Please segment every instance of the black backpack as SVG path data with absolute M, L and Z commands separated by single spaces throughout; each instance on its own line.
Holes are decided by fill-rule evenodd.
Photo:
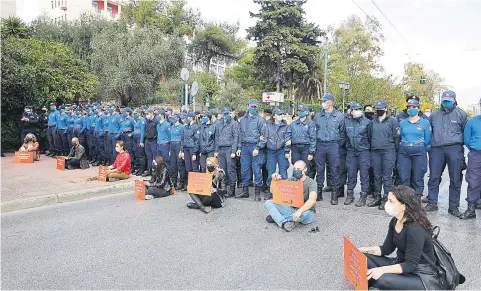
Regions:
M 438 239 L 438 237 L 441 229 L 437 226 L 433 228 L 432 237 L 434 248 L 434 253 L 436 258 L 436 262 L 434 262 L 427 256 L 423 253 L 422 255 L 424 259 L 426 259 L 436 272 L 440 284 L 447 290 L 454 290 L 459 284 L 463 284 L 465 281 L 465 277 L 459 272 L 453 259 L 450 252 L 444 246 Z

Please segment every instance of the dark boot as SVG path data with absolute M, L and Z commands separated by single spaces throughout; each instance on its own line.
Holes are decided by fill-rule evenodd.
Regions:
M 227 192 L 227 193 L 226 197 L 229 198 L 235 197 L 235 187 L 236 189 L 235 185 L 231 185 L 233 186 L 230 186 Z
M 269 190 L 267 193 L 264 193 L 264 200 L 268 200 L 272 199 L 272 194 Z
M 92 166 L 100 166 L 101 162 L 100 164 L 100 161 L 97 161 L 93 163 Z
M 254 201 L 261 201 L 260 193 L 262 189 L 262 187 L 255 187 L 255 192 Z
M 329 186 L 324 187 L 324 189 L 320 188 L 325 192 L 332 192 L 332 187 L 328 185 Z
M 344 185 L 340 187 L 339 188 L 338 193 L 338 197 L 344 197 L 345 195 L 345 187 Z
M 338 201 L 339 197 L 338 198 L 339 193 L 338 195 L 338 190 L 333 189 L 332 193 L 331 194 L 331 199 L 330 204 L 333 205 L 338 205 Z
M 204 206 L 203 204 L 197 195 L 193 194 L 189 194 L 191 198 L 194 202 L 199 208 L 201 211 L 207 214 L 208 213 L 211 211 L 211 207 L 209 206 Z
M 367 193 L 366 192 L 362 192 L 361 191 L 360 196 L 359 200 L 356 202 L 355 206 L 358 207 L 362 207 L 366 205 L 367 195 Z
M 366 205 L 369 207 L 377 207 L 381 205 L 381 194 L 379 193 L 374 193 L 374 199 Z
M 387 201 L 387 196 L 389 195 L 385 193 L 383 197 L 382 198 L 381 203 L 378 207 L 378 210 L 383 210 L 385 209 L 385 205 Z
M 481 209 L 481 198 L 476 204 L 476 209 Z
M 317 192 L 317 197 L 316 201 L 323 201 L 323 189 L 322 187 L 318 187 L 317 189 L 318 193 Z
M 187 183 L 184 181 L 182 181 L 181 184 L 181 191 L 187 191 Z
M 473 219 L 476 218 L 476 211 L 475 213 L 476 208 L 476 204 L 474 203 L 468 203 L 468 207 L 467 210 L 458 218 L 465 220 L 469 219 Z
M 237 198 L 249 198 L 249 187 L 247 186 L 243 186 L 242 189 L 242 194 L 236 197 Z
M 344 203 L 344 205 L 349 205 L 353 203 L 354 201 L 354 194 L 353 190 L 348 190 L 347 193 L 347 197 Z M 361 198 L 362 196 L 364 192 L 361 192 Z

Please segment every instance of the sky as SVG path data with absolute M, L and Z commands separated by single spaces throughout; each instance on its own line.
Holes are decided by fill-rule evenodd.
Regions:
M 356 15 L 365 20 L 366 14 L 379 20 L 386 39 L 382 46 L 384 53 L 381 62 L 387 74 L 403 77 L 404 63 L 411 61 L 422 63 L 425 69 L 439 73 L 444 80 L 443 84 L 451 87 L 456 93 L 458 103 L 462 106 L 478 103 L 481 97 L 481 83 L 479 71 L 481 64 L 481 0 L 344 0 L 309 0 L 305 6 L 306 17 L 308 21 L 318 24 L 320 28 L 325 29 L 330 25 L 335 26 L 347 19 L 351 15 Z M 250 18 L 249 11 L 256 12 L 261 8 L 250 0 L 188 0 L 188 5 L 199 10 L 204 19 L 240 23 L 240 29 L 239 36 L 246 37 L 245 29 L 253 25 L 256 20 Z

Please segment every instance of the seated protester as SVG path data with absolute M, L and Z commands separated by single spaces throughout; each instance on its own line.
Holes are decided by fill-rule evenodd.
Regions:
M 131 162 L 129 153 L 127 151 L 126 147 L 123 142 L 124 141 L 118 140 L 115 149 L 118 154 L 113 165 L 109 166 L 109 171 L 107 171 L 107 181 L 111 181 L 111 179 L 117 179 L 121 180 L 128 179 L 131 172 Z
M 24 143 L 22 145 L 19 150 L 21 152 L 33 152 L 33 155 L 34 161 L 38 161 L 40 157 L 39 147 L 39 143 L 38 143 L 35 135 L 31 133 L 30 133 L 26 135 L 24 139 Z
M 442 285 L 438 282 L 436 274 L 426 257 L 435 262 L 436 260 L 431 233 L 432 226 L 421 206 L 421 203 L 414 190 L 405 186 L 400 186 L 392 189 L 388 196 L 388 200 L 385 205 L 385 210 L 392 218 L 389 225 L 388 233 L 382 246 L 367 247 L 359 248 L 360 252 L 366 253 L 368 269 L 368 286 L 380 290 L 438 290 L 443 289 Z M 397 258 L 386 257 L 397 248 Z
M 315 205 L 317 197 L 317 183 L 311 178 L 306 175 L 307 167 L 305 161 L 299 160 L 294 164 L 293 177 L 286 180 L 291 181 L 302 181 L 303 185 L 304 205 L 300 208 L 292 207 L 274 203 L 273 200 L 266 201 L 264 205 L 270 215 L 265 218 L 270 223 L 275 223 L 286 231 L 289 232 L 293 230 L 296 222 L 303 224 L 309 224 L 315 221 Z M 283 177 L 279 174 L 275 172 L 272 176 L 272 180 L 279 180 Z
M 154 198 L 160 198 L 168 196 L 172 194 L 174 189 L 174 186 L 170 178 L 168 169 L 166 165 L 162 156 L 156 156 L 152 163 L 154 168 L 152 172 L 152 176 L 150 181 L 144 181 L 147 195 L 145 197 L 146 200 L 150 200 Z
M 76 168 L 86 169 L 90 167 L 89 164 L 88 160 L 86 156 L 85 149 L 82 145 L 80 145 L 79 139 L 75 137 L 76 138 L 72 138 L 71 143 L 72 141 L 72 147 L 69 154 L 66 158 L 66 165 L 69 170 Z
M 187 207 L 191 209 L 199 209 L 206 214 L 210 212 L 212 207 L 217 208 L 223 207 L 225 204 L 225 197 L 227 193 L 227 181 L 226 176 L 224 170 L 220 169 L 218 159 L 214 157 L 209 157 L 206 161 L 206 165 L 207 171 L 213 175 L 212 180 L 211 196 L 192 194 L 188 193 L 194 202 L 187 203 Z

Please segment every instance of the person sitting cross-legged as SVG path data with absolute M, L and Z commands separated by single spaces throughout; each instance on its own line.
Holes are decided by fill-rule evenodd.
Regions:
M 294 164 L 293 177 L 289 178 L 288 181 L 302 181 L 303 185 L 304 205 L 299 208 L 277 204 L 272 201 L 274 200 L 267 200 L 264 205 L 269 214 L 266 218 L 267 221 L 271 223 L 275 223 L 286 231 L 289 232 L 293 230 L 295 226 L 295 223 L 308 224 L 315 222 L 315 207 L 317 196 L 317 183 L 311 178 L 306 175 L 307 167 L 305 161 L 299 160 Z M 280 180 L 281 176 L 277 173 L 272 174 L 272 180 Z
M 76 138 L 72 138 L 71 143 L 72 141 L 72 147 L 67 157 L 65 157 L 65 164 L 67 168 L 69 170 L 77 168 L 86 169 L 90 167 L 89 164 L 88 160 L 85 153 L 85 148 L 80 144 L 79 139 L 75 137 Z
M 120 140 L 116 142 L 115 150 L 118 154 L 113 165 L 109 167 L 107 174 L 107 181 L 115 181 L 116 179 L 121 180 L 128 179 L 130 175 L 131 171 L 131 162 L 129 153 L 127 151 L 126 147 L 123 142 Z

